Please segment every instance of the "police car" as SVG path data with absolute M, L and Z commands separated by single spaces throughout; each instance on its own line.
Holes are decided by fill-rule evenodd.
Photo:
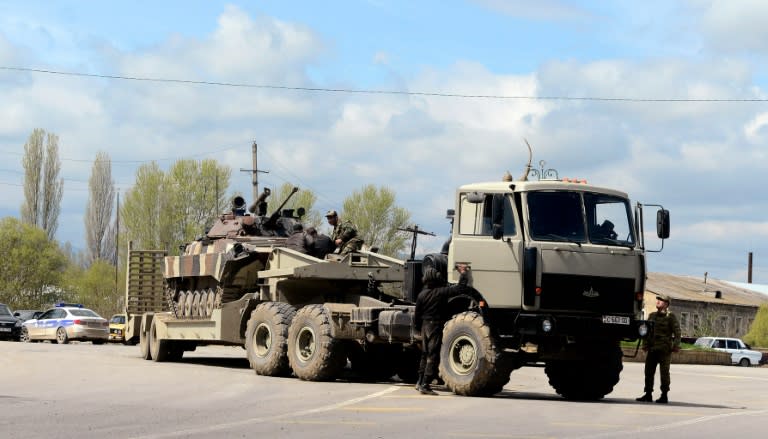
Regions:
M 106 342 L 109 336 L 109 325 L 107 321 L 96 313 L 80 304 L 73 304 L 61 303 L 44 312 L 39 318 L 26 321 L 22 324 L 21 333 L 21 341 L 30 342 L 49 340 L 53 343 L 66 344 L 73 340 L 84 341 L 91 341 L 95 344 L 102 344 Z

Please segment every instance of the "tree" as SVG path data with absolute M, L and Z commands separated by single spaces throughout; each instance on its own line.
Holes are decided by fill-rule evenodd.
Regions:
M 753 322 L 749 329 L 748 333 L 744 337 L 744 341 L 752 346 L 761 347 L 768 347 L 768 305 L 764 304 L 760 306 Z
M 166 175 L 155 162 L 140 166 L 137 172 L 135 185 L 127 193 L 120 211 L 124 242 L 133 241 L 136 248 L 145 249 L 161 249 L 170 250 L 201 235 L 206 227 L 212 225 L 214 219 L 219 214 L 216 210 L 225 204 L 225 194 L 229 184 L 230 168 L 210 159 L 200 162 L 189 160 L 176 161 Z
M 410 220 L 410 213 L 405 209 L 395 205 L 395 192 L 385 187 L 377 188 L 373 185 L 367 185 L 360 192 L 355 192 L 344 200 L 341 221 L 349 220 L 357 227 L 359 235 L 369 247 L 378 247 L 380 253 L 390 256 L 396 256 L 405 249 L 408 236 L 397 229 L 407 227 Z
M 105 152 L 98 152 L 92 167 L 91 175 L 89 179 L 89 197 L 84 219 L 85 227 L 87 259 L 89 265 L 98 260 L 115 262 L 115 225 L 112 220 L 112 213 L 115 200 L 115 191 L 114 182 L 111 175 L 111 161 L 109 155 Z
M 0 252 L 3 256 L 3 261 L 0 265 L 0 302 L 8 304 L 12 309 L 31 308 L 40 308 L 50 305 L 56 300 L 62 298 L 62 292 L 59 286 L 62 275 L 68 264 L 68 260 L 55 241 L 51 240 L 41 228 L 23 223 L 15 218 L 7 217 L 0 220 Z
M 120 287 L 120 282 L 116 282 L 115 267 L 108 262 L 101 260 L 96 260 L 86 269 L 72 265 L 65 273 L 63 283 L 64 289 L 70 293 L 72 301 L 83 304 L 106 318 L 119 311 L 123 308 L 123 301 L 124 287 Z
M 314 209 L 314 204 L 316 203 L 317 197 L 313 191 L 304 189 L 300 189 L 286 204 L 282 209 L 294 209 L 294 213 L 298 208 L 303 207 L 306 212 L 302 218 L 302 222 L 305 227 L 319 227 L 322 223 L 322 216 L 320 212 Z M 291 183 L 285 183 L 272 192 L 270 199 L 270 209 L 268 213 L 270 213 L 275 209 L 288 197 L 294 187 Z
M 60 167 L 60 161 L 58 155 L 58 136 L 52 133 L 48 133 L 45 154 L 43 154 L 43 138 L 47 136 L 43 129 L 34 129 L 25 145 L 25 152 L 22 162 L 25 171 L 24 182 L 24 188 L 25 200 L 21 208 L 22 222 L 43 228 L 50 239 L 54 239 L 58 224 L 58 219 L 63 191 L 63 179 L 59 179 Z

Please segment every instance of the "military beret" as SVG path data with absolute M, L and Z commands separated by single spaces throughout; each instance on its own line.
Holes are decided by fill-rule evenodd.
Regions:
M 338 216 L 337 212 L 334 210 L 329 210 L 325 215 L 325 217 L 334 217 Z

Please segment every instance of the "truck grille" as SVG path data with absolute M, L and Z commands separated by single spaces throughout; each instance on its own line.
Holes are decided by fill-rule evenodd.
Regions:
M 635 300 L 634 279 L 560 274 L 550 274 L 544 273 L 542 277 L 540 309 L 545 310 L 567 310 L 591 312 L 599 314 L 633 314 Z

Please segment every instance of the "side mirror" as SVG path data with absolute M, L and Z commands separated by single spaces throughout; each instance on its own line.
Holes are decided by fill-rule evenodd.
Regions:
M 503 226 L 499 224 L 493 224 L 492 229 L 492 235 L 493 239 L 498 240 L 500 240 L 503 236 Z
M 659 209 L 657 212 L 657 236 L 661 239 L 665 239 L 669 238 L 670 232 L 670 222 L 669 211 L 665 209 Z
M 468 203 L 476 204 L 483 203 L 485 200 L 485 194 L 480 192 L 470 192 L 466 194 L 466 199 Z

